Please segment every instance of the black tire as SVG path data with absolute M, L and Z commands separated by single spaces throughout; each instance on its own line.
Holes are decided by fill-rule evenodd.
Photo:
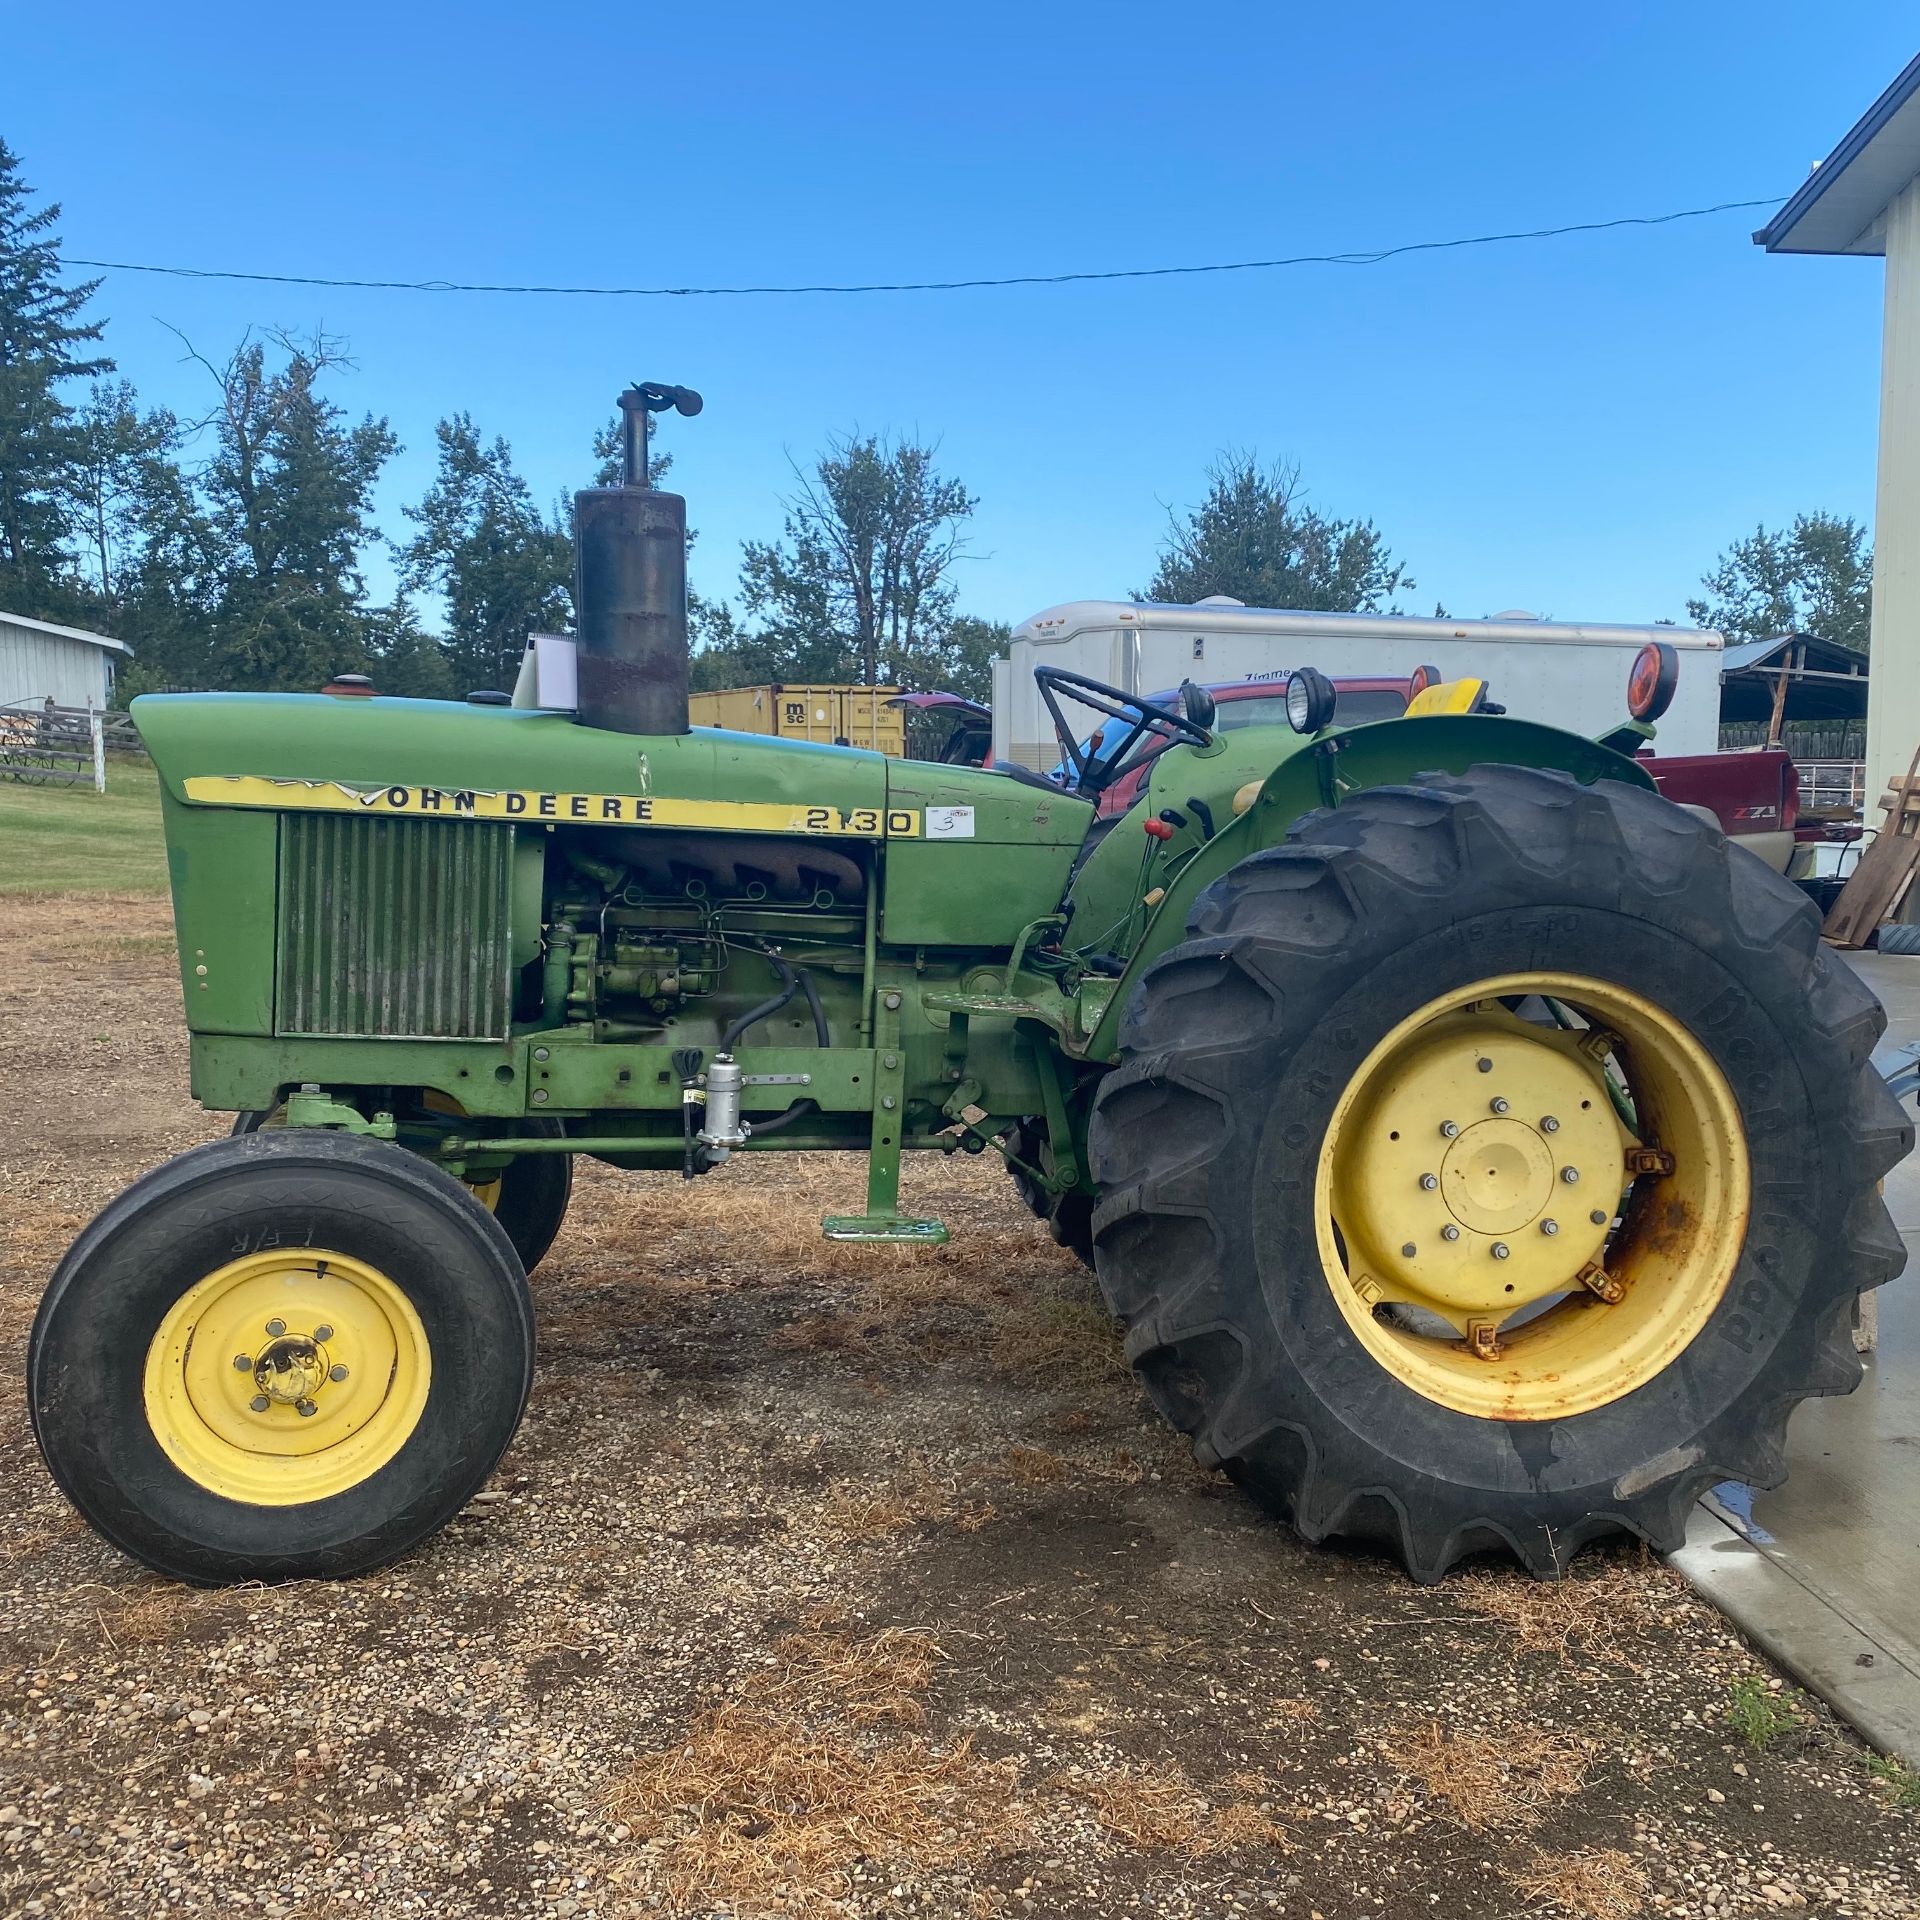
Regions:
M 34 1321 L 28 1352 L 29 1405 L 35 1437 L 54 1479 L 98 1533 L 160 1574 L 201 1584 L 359 1575 L 401 1556 L 452 1519 L 490 1476 L 520 1421 L 532 1377 L 535 1332 L 525 1277 L 504 1231 L 461 1185 L 413 1155 L 378 1142 L 317 1130 L 263 1131 L 197 1148 L 160 1167 L 120 1195 L 81 1234 L 58 1266 Z M 145 1411 L 142 1380 L 150 1344 L 167 1311 L 199 1280 L 253 1247 L 323 1246 L 379 1267 L 405 1295 L 424 1328 L 432 1366 L 424 1407 L 397 1454 L 357 1484 L 326 1498 L 275 1507 L 226 1497 L 181 1471 L 156 1439 Z
M 1085 1265 L 1092 1268 L 1092 1199 L 1083 1193 L 1051 1194 L 1021 1167 L 1009 1163 L 1008 1171 L 1023 1202 L 1038 1219 L 1045 1221 L 1055 1242 L 1071 1251 Z M 1018 1124 L 1010 1143 L 1016 1156 L 1028 1165 L 1051 1171 L 1051 1154 L 1045 1120 L 1031 1116 Z
M 1819 916 L 1798 890 L 1704 824 L 1640 788 L 1506 766 L 1368 792 L 1296 822 L 1285 845 L 1253 856 L 1200 894 L 1182 943 L 1147 969 L 1122 1025 L 1122 1062 L 1100 1089 L 1091 1123 L 1096 1268 L 1147 1392 L 1196 1448 L 1316 1541 L 1334 1533 L 1386 1542 L 1420 1581 L 1437 1580 L 1462 1554 L 1506 1545 L 1537 1575 L 1557 1574 L 1585 1542 L 1624 1529 L 1665 1550 L 1677 1545 L 1698 1492 L 1722 1478 L 1770 1487 L 1784 1477 L 1784 1424 L 1800 1398 L 1849 1391 L 1860 1375 L 1849 1332 L 1855 1296 L 1899 1273 L 1905 1257 L 1875 1183 L 1912 1145 L 1912 1130 L 1868 1062 L 1885 1017 L 1870 993 L 1819 945 Z M 1503 971 L 1559 968 L 1658 995 L 1719 1065 L 1747 1120 L 1754 1203 L 1733 1275 L 1700 1331 L 1667 1367 L 1611 1403 L 1552 1421 L 1481 1419 L 1453 1411 L 1399 1381 L 1367 1351 L 1337 1307 L 1314 1238 L 1312 1169 L 1338 1097 L 1380 1036 L 1435 996 Z
M 511 1240 L 529 1277 L 547 1254 L 564 1221 L 570 1200 L 573 1160 L 571 1154 L 527 1154 L 514 1157 L 502 1174 L 499 1194 L 491 1210 Z M 281 1109 L 242 1111 L 230 1131 L 235 1138 L 262 1130 Z M 548 1137 L 560 1137 L 564 1129 L 558 1120 L 530 1118 L 525 1124 L 527 1132 Z

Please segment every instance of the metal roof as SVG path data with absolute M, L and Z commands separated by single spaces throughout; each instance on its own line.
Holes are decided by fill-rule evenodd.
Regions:
M 1766 226 L 1752 237 L 1770 252 L 1871 255 L 1884 254 L 1884 239 L 1878 225 L 1885 207 L 1920 174 L 1920 56 L 1915 57 Z
M 1730 644 L 1725 648 L 1721 662 L 1723 677 L 1760 666 L 1795 644 L 1804 646 L 1809 666 L 1819 663 L 1817 670 L 1866 673 L 1869 666 L 1868 657 L 1852 649 L 1808 633 L 1785 633 L 1770 638 Z
M 133 650 L 129 645 L 115 638 L 84 630 L 72 628 L 16 614 L 0 609 L 0 625 L 20 627 L 45 635 L 77 641 L 131 657 Z

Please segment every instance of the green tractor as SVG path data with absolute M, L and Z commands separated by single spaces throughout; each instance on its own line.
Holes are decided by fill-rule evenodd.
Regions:
M 1709 1482 L 1777 1483 L 1793 1405 L 1855 1384 L 1854 1303 L 1904 1260 L 1877 1187 L 1913 1136 L 1868 1060 L 1884 1016 L 1821 942 L 1801 893 L 1658 794 L 1632 756 L 1670 692 L 1671 657 L 1643 655 L 1617 723 L 1597 742 L 1490 712 L 1475 682 L 1429 687 L 1403 719 L 1342 728 L 1329 681 L 1296 673 L 1285 726 L 1218 732 L 1197 689 L 1176 708 L 1048 672 L 1070 781 L 688 727 L 684 501 L 647 484 L 646 415 L 698 397 L 649 385 L 626 394 L 627 483 L 578 496 L 578 712 L 329 695 L 148 697 L 133 710 L 159 770 L 196 1098 L 242 1116 L 233 1138 L 183 1154 L 135 1183 L 82 1232 L 55 1272 L 30 1338 L 31 1419 L 52 1474 L 94 1528 L 160 1573 L 199 1582 L 358 1574 L 443 1527 L 487 1480 L 522 1416 L 536 1356 L 528 1277 L 563 1220 L 573 1156 L 712 1180 L 715 1233 L 742 1153 L 838 1150 L 868 1155 L 866 1212 L 822 1223 L 838 1239 L 927 1245 L 946 1231 L 898 1205 L 903 1152 L 1000 1154 L 1027 1201 L 1096 1273 L 1145 1392 L 1195 1449 L 1314 1541 L 1336 1534 L 1384 1542 L 1420 1581 L 1488 1548 L 1551 1576 L 1590 1540 L 1622 1530 L 1669 1548 Z M 1142 800 L 1096 829 L 1097 790 L 1156 748 Z M 1100 755 L 1077 747 L 1072 702 L 1106 716 Z

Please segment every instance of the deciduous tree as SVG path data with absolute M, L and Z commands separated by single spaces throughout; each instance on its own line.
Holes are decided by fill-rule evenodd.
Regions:
M 798 491 L 786 501 L 785 539 L 772 543 L 748 542 L 743 554 L 742 593 L 747 612 L 762 618 L 761 645 L 787 665 L 784 677 L 800 680 L 925 683 L 940 640 L 951 624 L 955 597 L 951 571 L 962 550 L 964 525 L 977 503 L 961 482 L 938 473 L 932 446 L 857 436 L 833 440 L 809 472 L 795 469 Z
M 1699 625 L 1715 628 L 1736 640 L 1771 638 L 1791 632 L 1806 632 L 1866 654 L 1869 647 L 1873 555 L 1864 526 L 1849 517 L 1819 512 L 1797 516 L 1789 529 L 1771 531 L 1763 525 L 1725 551 L 1702 582 L 1707 595 L 1687 601 L 1688 615 Z
M 502 437 L 485 444 L 470 415 L 460 412 L 438 424 L 439 466 L 435 482 L 420 504 L 404 510 L 419 530 L 401 552 L 408 586 L 439 592 L 446 606 L 447 631 L 440 645 L 459 688 L 511 688 L 529 633 L 561 631 L 571 622 L 572 543 L 564 520 L 544 517 L 512 463 L 510 447 Z
M 1181 604 L 1224 595 L 1251 606 L 1326 611 L 1385 611 L 1398 592 L 1412 592 L 1416 583 L 1392 556 L 1372 522 L 1329 518 L 1302 503 L 1298 466 L 1283 463 L 1263 467 L 1252 453 L 1223 454 L 1208 471 L 1208 492 L 1200 506 L 1183 516 L 1170 512 L 1170 531 L 1155 575 L 1139 599 Z

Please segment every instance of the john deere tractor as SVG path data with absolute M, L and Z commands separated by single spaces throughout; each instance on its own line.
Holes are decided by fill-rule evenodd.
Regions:
M 327 695 L 147 697 L 133 711 L 159 770 L 196 1098 L 241 1116 L 234 1135 L 150 1172 L 85 1228 L 54 1274 L 30 1340 L 31 1418 L 55 1478 L 100 1533 L 163 1574 L 204 1582 L 360 1573 L 445 1525 L 489 1476 L 521 1417 L 536 1357 L 528 1279 L 564 1218 L 573 1156 L 709 1181 L 717 1235 L 742 1156 L 791 1150 L 866 1154 L 866 1211 L 822 1223 L 841 1240 L 927 1245 L 946 1231 L 898 1205 L 903 1153 L 991 1153 L 1100 1282 L 1146 1395 L 1216 1465 L 1305 1534 L 1384 1541 L 1422 1581 L 1487 1548 L 1551 1575 L 1592 1539 L 1623 1529 L 1667 1548 L 1708 1482 L 1777 1483 L 1794 1403 L 1853 1386 L 1852 1310 L 1904 1257 L 1876 1187 L 1912 1135 L 1869 1063 L 1882 1012 L 1820 944 L 1817 915 L 1798 891 L 1658 794 L 1633 756 L 1671 690 L 1672 656 L 1650 648 L 1599 741 L 1498 715 L 1473 681 L 1428 686 L 1402 719 L 1343 728 L 1330 682 L 1305 670 L 1288 683 L 1287 725 L 1219 732 L 1198 689 L 1171 705 L 1046 671 L 1068 778 L 931 764 L 688 726 L 684 500 L 646 484 L 647 411 L 699 406 L 683 388 L 629 391 L 627 483 L 577 497 L 577 710 Z M 1132 811 L 1095 829 L 1097 791 L 1151 747 L 1151 777 Z M 1087 708 L 1104 717 L 1101 752 L 1079 748 Z

